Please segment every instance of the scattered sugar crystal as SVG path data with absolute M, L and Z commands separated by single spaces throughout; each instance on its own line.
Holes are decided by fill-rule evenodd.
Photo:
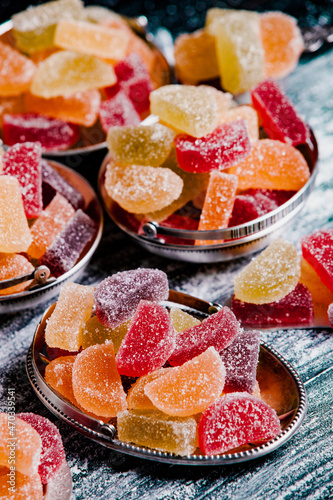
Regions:
M 329 229 L 316 230 L 315 232 L 302 238 L 301 241 L 302 253 L 304 258 L 313 268 L 317 273 L 324 284 L 333 292 L 333 229 Z
M 83 195 L 76 189 L 61 175 L 53 168 L 51 166 L 47 161 L 43 160 L 42 163 L 42 180 L 43 202 L 44 206 L 47 206 L 51 201 L 57 192 L 64 197 L 74 208 L 76 210 L 80 208 L 83 209 L 85 205 L 85 201 Z

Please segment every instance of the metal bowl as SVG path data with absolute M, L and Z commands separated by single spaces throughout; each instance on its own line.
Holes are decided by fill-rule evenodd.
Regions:
M 96 233 L 94 238 L 87 244 L 78 261 L 71 270 L 54 280 L 48 280 L 39 286 L 18 293 L 6 295 L 0 295 L 0 314 L 10 313 L 33 307 L 53 297 L 58 294 L 62 285 L 66 282 L 78 279 L 90 260 L 96 250 L 101 238 L 103 229 L 103 211 L 100 203 L 92 187 L 80 174 L 61 164 L 48 159 L 48 163 L 74 187 L 83 195 L 85 204 L 83 209 L 92 219 L 96 225 Z
M 221 455 L 202 455 L 199 449 L 195 454 L 184 457 L 168 453 L 129 444 L 118 440 L 116 436 L 116 426 L 91 417 L 79 410 L 48 386 L 44 379 L 45 366 L 48 362 L 44 334 L 46 323 L 54 308 L 54 303 L 45 313 L 37 327 L 32 343 L 27 355 L 26 367 L 29 380 L 36 394 L 43 404 L 56 416 L 90 439 L 108 448 L 125 454 L 155 461 L 173 464 L 192 465 L 224 465 L 247 461 L 267 454 L 277 449 L 292 437 L 302 424 L 307 408 L 307 398 L 304 386 L 299 376 L 292 366 L 277 352 L 266 343 L 261 343 L 257 375 L 262 399 L 270 404 L 277 412 L 280 418 L 282 431 L 278 436 L 262 445 L 250 444 Z M 168 302 L 162 302 L 167 307 L 176 306 L 202 319 L 215 312 L 221 307 L 217 304 L 212 304 L 180 292 L 170 291 Z

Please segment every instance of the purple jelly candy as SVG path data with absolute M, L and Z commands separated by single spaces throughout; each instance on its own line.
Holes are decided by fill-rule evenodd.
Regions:
M 116 95 L 102 102 L 99 111 L 99 115 L 103 130 L 107 133 L 109 129 L 114 126 L 137 126 L 141 121 L 140 115 L 137 112 L 132 102 L 126 94 L 125 92 L 120 90 Z
M 85 203 L 83 195 L 67 182 L 65 178 L 60 175 L 47 161 L 43 160 L 42 163 L 42 183 L 43 201 L 44 207 L 48 205 L 56 193 L 60 194 L 77 210 L 84 207 Z
M 169 293 L 169 288 L 167 276 L 164 272 L 157 269 L 152 269 L 138 268 L 138 269 L 120 272 L 113 275 L 102 281 L 95 289 L 95 298 L 96 314 L 100 322 L 104 325 L 113 328 L 132 317 L 140 301 L 145 300 L 156 302 L 167 300 Z

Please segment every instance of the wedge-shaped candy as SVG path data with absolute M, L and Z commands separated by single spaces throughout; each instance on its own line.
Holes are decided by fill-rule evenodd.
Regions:
M 20 95 L 19 96 L 5 97 L 0 97 L 0 126 L 2 129 L 3 125 L 3 116 L 7 114 L 18 114 L 23 112 L 23 97 L 24 96 Z
M 181 365 L 187 361 L 202 353 L 208 348 L 212 346 L 219 352 L 230 344 L 234 338 L 240 333 L 240 325 L 232 311 L 225 305 L 221 310 L 205 319 L 199 324 L 178 333 L 176 337 L 176 343 L 174 351 L 169 359 L 169 363 L 173 366 Z
M 112 66 L 97 57 L 66 50 L 55 53 L 40 63 L 32 81 L 30 89 L 31 93 L 37 96 L 47 98 L 57 97 L 62 95 L 66 96 L 76 92 L 105 87 L 116 83 L 116 77 Z
M 200 419 L 198 428 L 199 444 L 202 453 L 209 455 L 217 455 L 251 442 L 267 441 L 273 438 L 279 434 L 281 430 L 280 422 L 275 411 L 263 401 L 252 396 L 247 393 L 238 392 L 223 396 L 215 401 L 205 410 Z
M 0 252 L 7 253 L 23 252 L 27 250 L 32 241 L 32 237 L 30 231 L 24 209 L 19 181 L 15 177 L 7 175 L 0 175 Z
M 317 273 L 324 284 L 333 292 L 333 229 L 322 229 L 302 238 L 301 243 L 303 257 L 313 268 Z
M 160 410 L 169 415 L 178 416 L 189 416 L 201 412 L 221 394 L 225 380 L 225 368 L 218 353 L 214 347 L 208 347 L 204 352 L 180 366 L 174 368 L 169 372 L 146 385 L 144 389 L 145 393 L 156 407 Z
M 23 275 L 28 274 L 33 272 L 35 268 L 23 255 L 17 254 L 8 254 L 0 253 L 0 281 L 15 278 Z M 5 295 L 22 292 L 32 281 L 28 281 L 21 284 L 11 287 L 0 290 L 0 295 Z
M 291 145 L 282 143 L 280 141 L 268 139 L 258 140 L 249 156 L 236 165 L 231 167 L 229 172 L 238 176 L 239 180 L 238 189 L 245 190 L 250 188 L 277 189 L 297 191 L 302 188 L 310 176 L 310 171 L 307 163 L 301 153 Z
M 88 411 L 103 417 L 115 417 L 118 412 L 126 409 L 126 397 L 117 368 L 114 351 L 112 343 L 107 344 L 91 346 L 84 350 L 77 356 L 73 366 L 73 376 L 72 374 L 74 396 L 80 405 Z
M 134 270 L 119 272 L 107 278 L 95 287 L 95 296 L 96 314 L 100 322 L 105 325 L 114 328 L 133 316 L 140 300 L 146 300 L 154 302 L 159 302 L 167 299 L 169 294 L 169 288 L 167 276 L 164 272 L 157 269 L 149 269 L 139 268 Z
M 117 425 L 118 437 L 122 441 L 179 455 L 184 456 L 194 453 L 197 446 L 197 439 L 196 435 L 197 429 L 197 424 L 195 419 L 190 417 L 184 418 L 168 416 L 158 411 L 129 410 L 120 412 L 117 416 Z
M 116 358 L 118 370 L 121 375 L 125 375 L 133 377 L 140 377 L 161 368 L 169 358 L 175 346 L 175 334 L 169 313 L 163 306 L 146 300 L 141 300 L 132 319 L 128 330 L 120 346 Z
M 333 293 L 322 281 L 317 273 L 311 265 L 302 257 L 301 262 L 301 270 L 300 283 L 306 286 L 309 291 L 310 291 L 313 303 L 314 316 L 316 320 L 318 317 L 318 322 L 327 320 L 327 309 L 329 305 L 333 302 Z
M 8 44 L 4 43 L 0 41 L 0 96 L 6 97 L 11 96 L 16 96 L 28 90 L 36 70 L 35 64 L 29 59 Z
M 201 321 L 192 315 L 176 307 L 172 307 L 170 311 L 170 315 L 174 328 L 175 332 L 178 333 L 183 331 L 194 326 L 199 325 Z
M 292 243 L 286 240 L 280 238 L 275 240 L 236 275 L 234 282 L 234 293 L 236 298 L 245 302 L 256 304 L 265 304 L 279 300 L 289 294 L 296 286 L 300 277 L 300 258 L 296 246 Z
M 255 219 L 262 216 L 267 213 L 278 208 L 278 204 L 274 196 L 270 196 L 268 190 L 257 190 L 253 194 L 249 194 L 246 192 L 235 197 L 234 204 L 231 217 L 228 225 L 231 227 L 239 225 Z
M 252 89 L 251 96 L 253 105 L 260 115 L 263 127 L 268 136 L 272 139 L 276 139 L 294 146 L 307 142 L 310 136 L 308 127 L 305 121 L 298 113 L 294 105 L 274 80 L 266 80 Z
M 99 113 L 100 120 L 104 131 L 107 133 L 111 127 L 133 127 L 137 125 L 141 122 L 140 116 L 137 112 L 132 102 L 123 91 L 119 91 L 115 96 L 103 101 L 100 106 Z
M 12 472 L 9 468 L 0 466 L 0 498 L 7 500 L 27 500 L 25 499 L 43 500 L 44 498 L 43 486 L 39 474 L 35 473 L 30 475 L 24 475 L 17 471 L 14 471 L 15 476 L 11 476 Z M 15 487 L 15 490 L 11 489 Z
M 47 384 L 54 390 L 59 393 L 68 400 L 74 405 L 78 405 L 73 392 L 72 381 L 72 372 L 73 366 L 76 356 L 67 355 L 58 357 L 52 360 L 46 365 L 45 369 L 45 373 L 44 377 Z
M 162 122 L 175 129 L 198 138 L 202 137 L 214 131 L 218 123 L 218 115 L 217 104 L 214 92 L 207 86 L 200 86 L 198 87 L 182 85 L 167 85 L 155 90 L 150 94 L 151 112 L 159 117 Z
M 82 333 L 85 323 L 91 315 L 92 309 L 94 302 L 94 287 L 80 285 L 76 283 L 67 283 L 61 290 L 56 306 L 46 325 L 45 334 L 45 342 L 50 347 L 56 347 L 70 351 L 75 352 L 80 349 L 82 342 Z
M 117 353 L 122 342 L 128 330 L 130 322 L 129 320 L 122 323 L 115 328 L 111 328 L 107 327 L 100 322 L 96 316 L 92 316 L 85 324 L 82 337 L 82 348 L 84 349 L 92 345 L 99 344 L 103 344 L 112 341 L 114 348 L 115 353 Z
M 43 199 L 44 207 L 48 205 L 56 194 L 57 193 L 63 196 L 76 210 L 80 208 L 84 209 L 85 203 L 83 195 L 76 189 L 61 175 L 53 168 L 51 166 L 48 162 L 43 160 L 42 163 L 42 183 Z
M 242 105 L 240 106 L 232 107 L 229 109 L 222 109 L 219 115 L 219 123 L 224 123 L 241 119 L 245 120 L 248 129 L 248 133 L 250 138 L 251 143 L 254 144 L 258 141 L 259 137 L 259 131 L 258 114 L 256 110 L 252 106 L 248 105 Z
M 329 306 L 327 312 L 330 326 L 333 327 L 333 301 Z
M 166 374 L 172 368 L 161 368 L 157 370 L 146 375 L 139 377 L 136 381 L 130 388 L 128 392 L 127 399 L 127 404 L 129 409 L 142 410 L 156 409 L 150 399 L 145 395 L 144 389 L 147 384 L 161 376 Z

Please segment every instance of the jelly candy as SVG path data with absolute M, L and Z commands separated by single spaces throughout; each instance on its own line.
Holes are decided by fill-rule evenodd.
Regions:
M 33 272 L 35 268 L 23 255 L 15 254 L 6 254 L 0 253 L 0 281 L 15 278 L 23 275 L 28 274 Z M 31 281 L 26 281 L 26 282 L 7 288 L 0 290 L 0 296 L 5 295 L 22 292 L 26 287 L 30 285 Z
M 258 141 L 254 146 L 249 156 L 234 166 L 230 167 L 229 172 L 238 176 L 239 180 L 238 189 L 243 190 L 251 188 L 277 189 L 297 191 L 302 188 L 310 176 L 310 171 L 308 165 L 300 152 L 289 144 L 285 144 L 276 140 L 264 139 Z
M 126 394 L 123 389 L 120 376 L 117 370 L 116 362 L 112 343 L 109 343 L 101 345 L 99 344 L 89 347 L 77 355 L 73 368 L 72 378 L 74 395 L 79 404 L 88 411 L 92 412 L 103 417 L 115 417 L 119 411 L 126 409 Z
M 111 127 L 122 127 L 129 126 L 133 127 L 139 124 L 141 121 L 140 115 L 138 114 L 131 101 L 123 91 L 119 91 L 115 96 L 103 101 L 100 106 L 99 113 L 100 120 L 104 131 L 107 133 Z
M 296 286 L 300 277 L 300 258 L 294 244 L 280 238 L 275 240 L 236 275 L 234 282 L 234 291 L 236 299 L 255 304 L 265 304 L 279 300 L 289 294 Z
M 267 80 L 262 82 L 252 89 L 251 96 L 253 105 L 258 112 L 261 118 L 262 126 L 267 134 L 270 138 L 279 140 L 295 146 L 307 142 L 309 138 L 309 130 L 307 125 L 303 119 L 299 115 L 293 104 L 274 80 Z
M 202 137 L 213 132 L 218 124 L 218 115 L 217 104 L 214 92 L 210 90 L 208 86 L 201 86 L 197 87 L 186 85 L 166 85 L 151 92 L 150 97 L 151 106 L 150 107 L 152 113 L 158 116 L 163 123 L 175 129 L 198 138 Z
M 105 326 L 98 320 L 97 316 L 92 316 L 94 317 L 89 318 L 84 327 L 82 335 L 82 348 L 84 349 L 92 345 L 105 343 L 108 341 L 112 341 L 114 348 L 115 353 L 117 353 L 123 339 L 127 333 L 130 322 L 129 320 L 122 323 L 114 328 L 110 328 Z
M 4 115 L 3 122 L 3 130 L 4 140 L 7 145 L 14 145 L 18 143 L 29 141 L 34 142 L 39 142 L 45 151 L 64 150 L 75 144 L 79 138 L 79 130 L 77 125 L 64 122 L 64 121 L 33 113 L 24 113 L 22 114 L 16 114 L 12 115 L 8 114 Z
M 154 302 L 159 302 L 168 299 L 169 292 L 169 288 L 167 276 L 164 272 L 157 269 L 151 269 L 139 268 L 134 270 L 119 272 L 107 278 L 97 285 L 95 289 L 95 298 L 96 314 L 100 322 L 104 325 L 114 328 L 133 316 L 140 300 L 148 300 Z
M 25 142 L 27 143 L 17 144 L 9 148 L 4 154 L 2 158 L 3 170 L 3 174 L 14 176 L 19 180 L 25 213 L 27 218 L 33 218 L 38 217 L 41 213 L 43 208 L 42 199 L 42 187 L 41 164 L 41 148 L 40 144 Z
M 9 96 L 16 96 L 28 90 L 32 79 L 36 71 L 36 67 L 34 63 L 22 54 L 9 45 L 0 41 L 0 96 L 8 97 Z
M 230 344 L 235 337 L 240 333 L 240 325 L 232 311 L 226 306 L 219 311 L 206 318 L 199 324 L 178 333 L 176 337 L 176 343 L 174 351 L 169 359 L 169 363 L 173 366 L 178 366 L 199 355 L 204 352 L 207 348 L 212 346 L 219 352 Z
M 15 177 L 7 175 L 0 175 L 0 252 L 7 253 L 23 252 L 27 250 L 32 240 L 32 238 L 24 210 L 20 186 L 19 182 Z
M 76 283 L 67 283 L 62 288 L 55 308 L 48 320 L 45 330 L 45 342 L 50 347 L 56 347 L 70 351 L 75 352 L 80 349 L 82 342 L 82 333 L 85 323 L 91 315 L 92 309 L 94 302 L 94 287 L 80 285 Z
M 225 368 L 218 353 L 214 347 L 210 347 L 199 355 L 186 362 L 181 366 L 177 366 L 164 375 L 147 384 L 144 389 L 145 393 L 156 407 L 160 410 L 169 415 L 178 416 L 190 416 L 201 412 L 222 393 L 225 380 Z
M 328 308 L 327 315 L 328 313 L 329 323 L 331 327 L 332 329 L 333 327 L 333 303 L 331 303 Z
M 170 315 L 176 334 L 194 326 L 198 325 L 202 322 L 192 315 L 176 307 L 172 307 L 170 310 Z
M 267 441 L 273 438 L 279 434 L 281 430 L 280 422 L 276 413 L 271 407 L 264 402 L 246 393 L 232 393 L 219 398 L 215 401 L 205 410 L 200 419 L 198 427 L 199 441 L 199 446 L 202 453 L 209 455 L 217 455 L 251 442 Z
M 243 302 L 237 299 L 233 298 L 231 308 L 237 318 L 243 326 L 250 326 L 252 327 L 285 325 L 290 326 L 292 322 L 295 325 L 309 325 L 313 323 L 314 313 L 311 294 L 304 284 L 298 283 L 294 290 L 284 297 L 274 302 L 259 304 L 254 304 Z
M 38 218 L 34 222 L 30 229 L 33 240 L 27 251 L 30 258 L 39 259 L 45 252 L 70 219 L 75 213 L 75 211 L 71 204 L 61 195 L 57 193 L 50 203 Z
M 94 221 L 80 209 L 79 209 L 56 237 L 41 258 L 41 264 L 48 266 L 53 276 L 58 277 L 71 269 L 76 263 L 87 244 L 92 240 L 96 232 L 96 227 Z
M 144 446 L 183 456 L 189 455 L 194 452 L 197 446 L 197 439 L 196 435 L 197 429 L 197 424 L 195 419 L 191 417 L 184 418 L 169 416 L 157 411 L 127 410 L 120 412 L 117 416 L 117 426 L 118 436 L 121 441 L 132 443 L 140 446 Z
M 323 230 L 318 230 L 313 233 L 302 238 L 301 241 L 302 253 L 304 258 L 313 268 L 319 276 L 322 282 L 333 292 L 333 229 L 321 229 Z
M 255 219 L 278 208 L 278 205 L 274 198 L 265 194 L 269 191 L 261 190 L 257 190 L 253 194 L 249 194 L 246 192 L 235 197 L 234 204 L 231 217 L 229 221 L 229 227 L 231 227 L 239 225 Z
M 177 228 L 183 230 L 197 230 L 198 226 L 198 221 L 195 219 L 189 217 L 174 213 L 167 218 L 160 222 L 160 226 L 171 228 Z M 166 242 L 171 244 L 193 245 L 194 241 L 187 238 L 179 238 L 175 236 L 164 235 L 160 236 L 156 235 Z M 143 225 L 147 222 L 146 218 L 142 219 L 138 230 L 138 234 L 145 234 L 143 229 Z
M 149 166 L 160 166 L 165 161 L 169 154 L 173 145 L 173 141 L 175 137 L 175 133 L 168 128 L 158 123 L 152 125 L 128 127 L 113 127 L 107 137 L 107 143 L 112 159 L 127 164 L 131 164 Z
M 144 392 L 144 389 L 147 384 L 171 370 L 171 368 L 162 368 L 143 376 L 139 377 L 136 381 L 130 388 L 127 395 L 127 404 L 129 409 L 143 410 L 156 409 L 149 398 L 148 398 Z
M 3 116 L 7 114 L 13 114 L 22 113 L 23 111 L 23 98 L 21 94 L 20 96 L 4 97 L 0 97 L 0 126 L 2 129 L 3 125 Z
M 41 478 L 42 484 L 47 484 L 49 481 L 59 469 L 66 459 L 65 453 L 61 436 L 58 429 L 51 421 L 44 417 L 31 413 L 20 413 L 16 416 L 28 423 L 37 431 L 41 438 L 42 442 L 41 460 L 38 469 Z
M 43 200 L 44 206 L 47 206 L 51 201 L 57 192 L 64 197 L 76 210 L 80 208 L 84 209 L 85 203 L 83 195 L 76 189 L 72 185 L 67 182 L 65 178 L 61 175 L 46 161 L 42 161 L 42 182 Z
M 245 120 L 248 130 L 249 137 L 252 144 L 256 143 L 259 138 L 259 133 L 258 114 L 252 106 L 248 105 L 239 105 L 241 106 L 232 107 L 229 109 L 222 109 L 219 115 L 219 123 L 224 123 L 242 119 Z
M 55 359 L 51 360 L 49 364 L 45 368 L 45 373 L 44 377 L 46 382 L 51 388 L 59 393 L 68 400 L 75 406 L 77 406 L 77 402 L 74 395 L 73 391 L 72 382 L 72 372 L 73 366 L 76 356 L 72 355 L 68 355 L 64 356 L 60 356 Z
M 250 153 L 251 147 L 247 127 L 245 121 L 241 119 L 236 121 L 223 124 L 218 126 L 212 133 L 200 138 L 195 138 L 188 135 L 178 135 L 175 139 L 175 144 L 178 162 L 180 167 L 184 170 L 195 173 L 207 172 L 215 169 L 222 170 L 227 168 L 245 158 Z
M 111 65 L 94 56 L 63 50 L 53 54 L 39 64 L 31 84 L 30 90 L 32 94 L 40 97 L 49 98 L 60 96 L 62 95 L 66 96 L 76 92 L 105 87 L 116 83 L 116 77 L 113 69 Z
M 313 305 L 314 317 L 320 321 L 324 317 L 327 321 L 327 309 L 329 304 L 333 302 L 333 293 L 321 280 L 319 276 L 311 265 L 302 257 L 301 262 L 301 271 L 300 282 L 307 287 L 310 292 L 312 297 Z
M 135 377 L 139 377 L 161 368 L 168 359 L 174 349 L 175 343 L 175 334 L 169 313 L 163 306 L 146 300 L 141 300 L 138 305 L 127 332 L 121 344 L 116 357 L 117 367 L 120 374 Z
M 15 471 L 15 493 L 11 488 L 9 477 L 10 472 L 9 468 L 2 468 L 0 465 L 0 498 L 6 500 L 28 500 L 26 499 L 40 500 L 44 500 L 43 486 L 41 482 L 39 474 L 35 473 L 28 476 L 24 475 L 17 471 Z
M 84 11 L 84 19 L 90 22 L 95 23 L 101 24 L 105 23 L 105 25 L 112 27 L 117 27 L 119 28 L 128 26 L 125 20 L 118 14 L 108 8 L 97 5 L 88 5 L 90 6 L 85 6 Z

